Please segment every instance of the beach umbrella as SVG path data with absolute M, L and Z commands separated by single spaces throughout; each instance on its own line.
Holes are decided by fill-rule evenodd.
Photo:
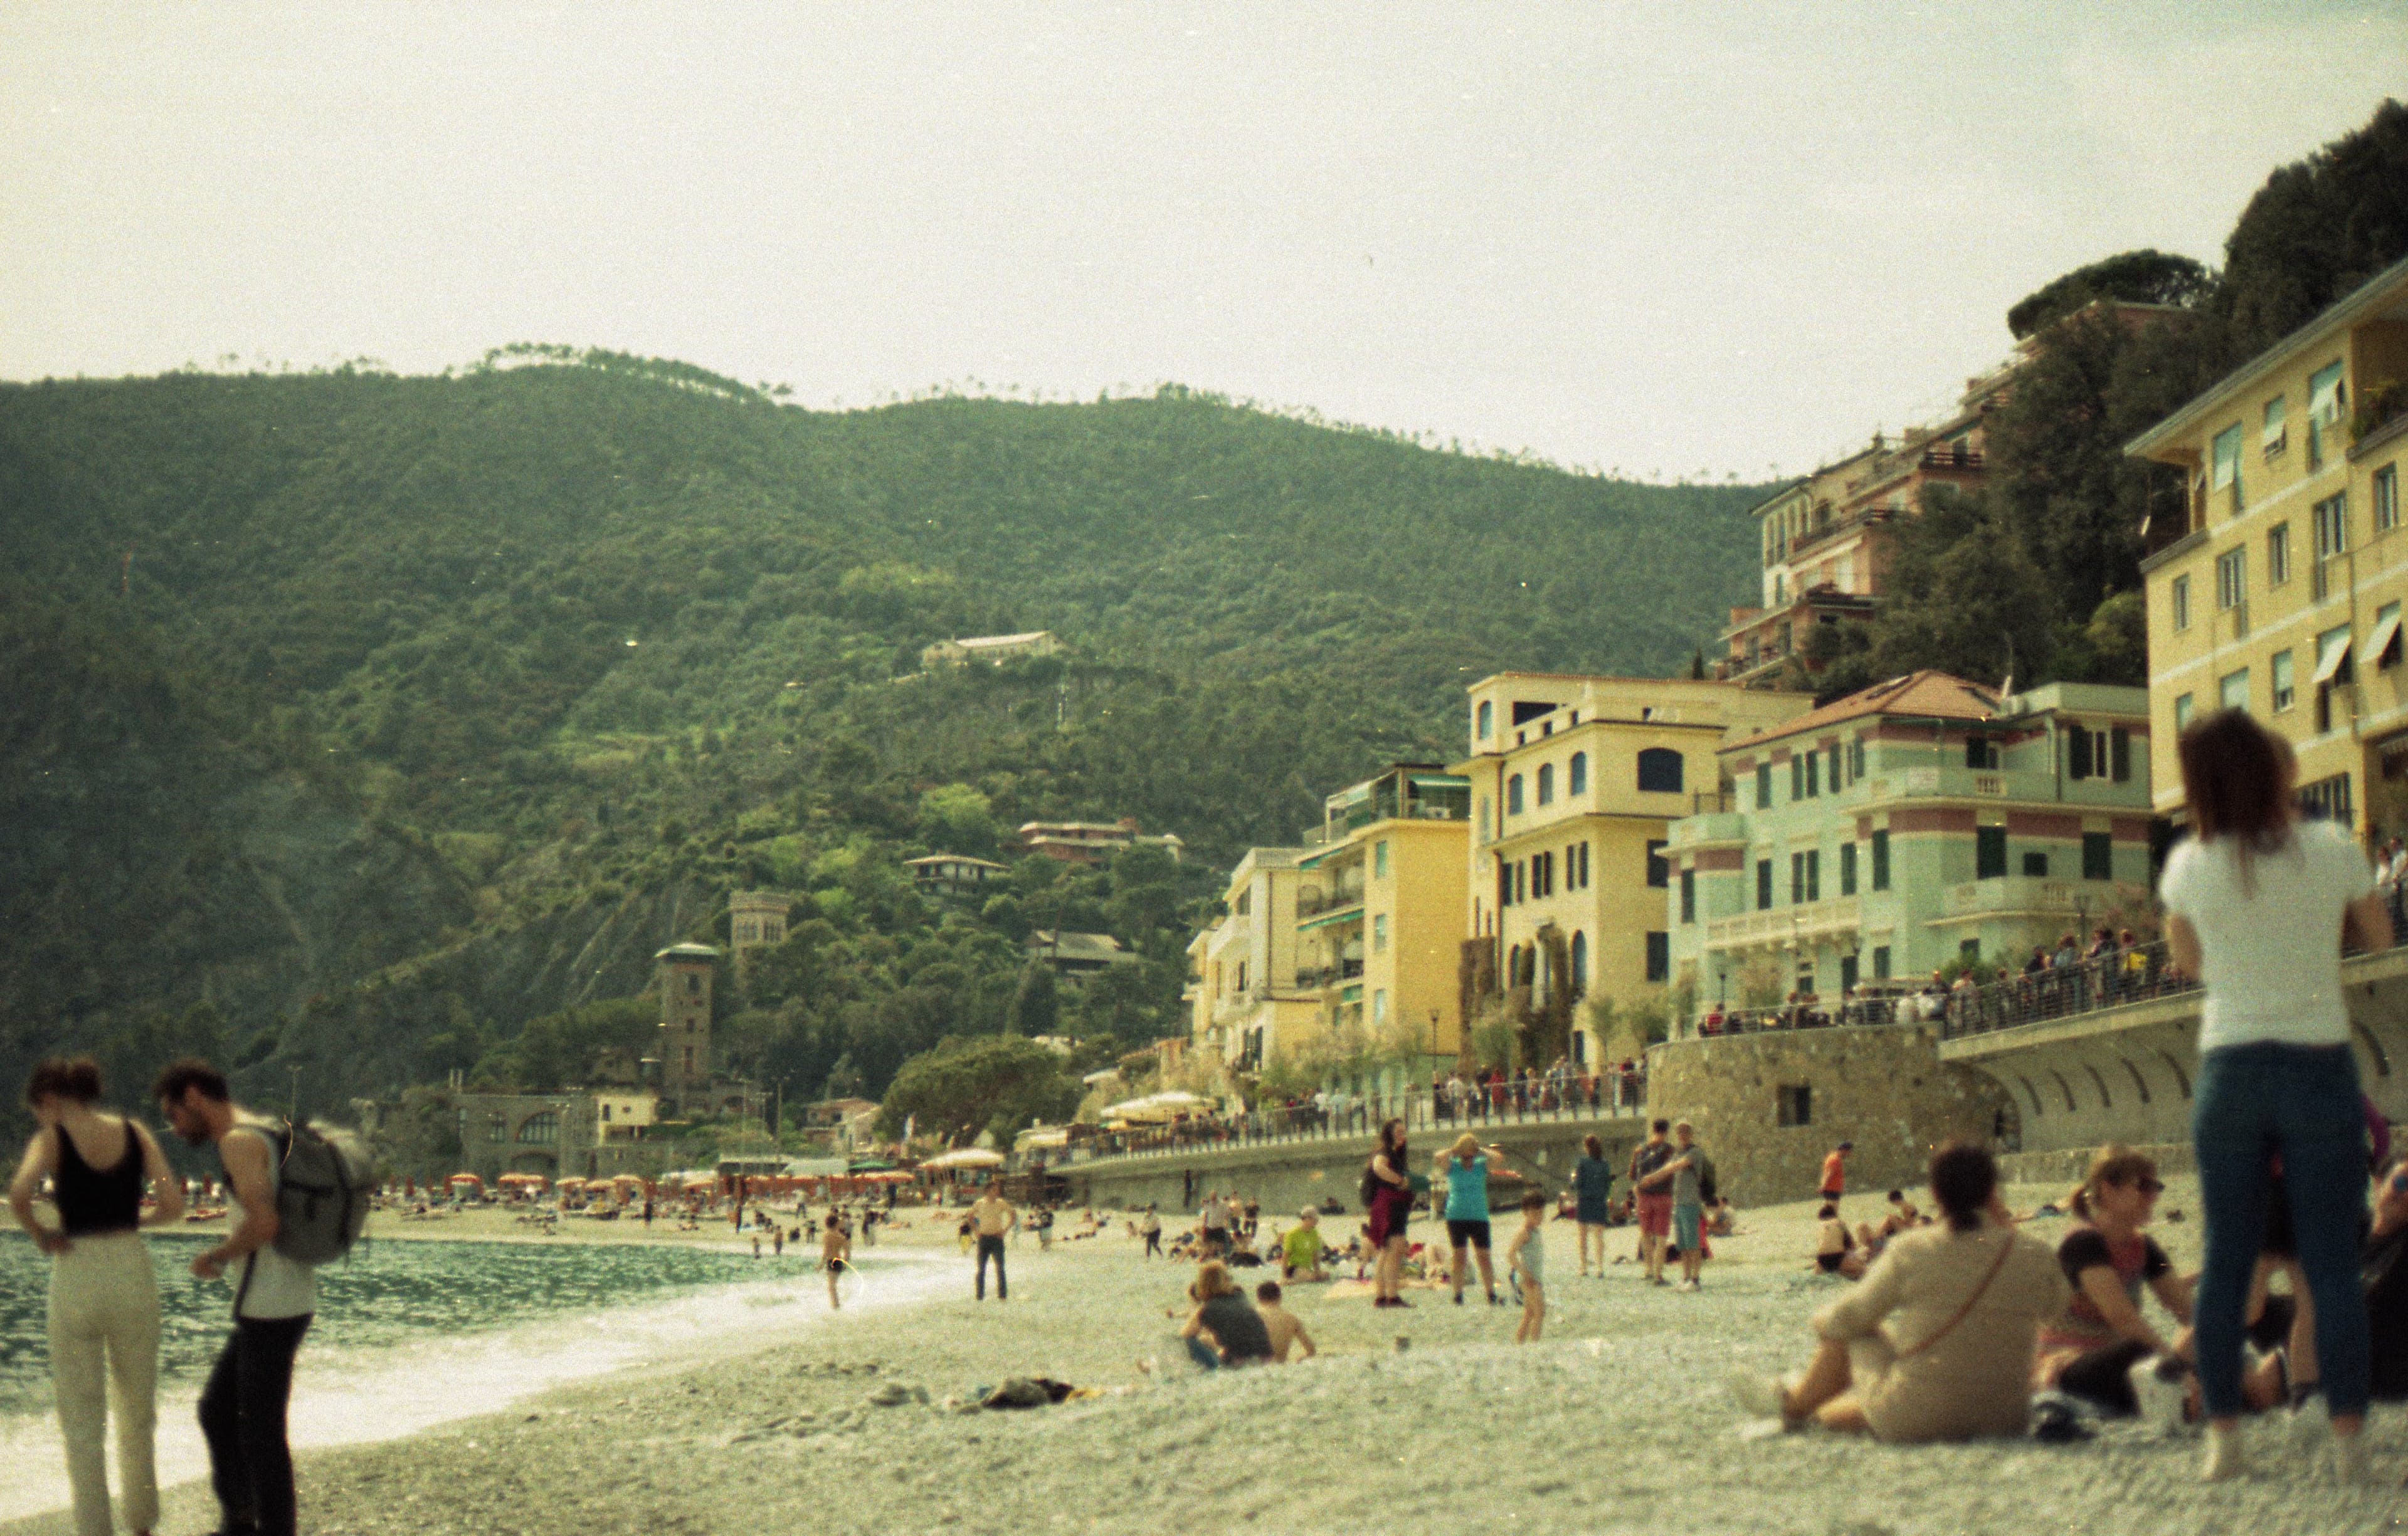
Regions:
M 971 1147 L 949 1152 L 924 1160 L 920 1166 L 924 1169 L 991 1168 L 1002 1165 L 1006 1159 L 1001 1154 L 986 1149 Z

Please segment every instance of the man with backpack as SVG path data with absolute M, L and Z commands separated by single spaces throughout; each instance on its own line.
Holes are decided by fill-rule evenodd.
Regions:
M 205 1384 L 197 1407 L 225 1532 L 289 1536 L 296 1531 L 296 1504 L 287 1419 L 294 1358 L 315 1313 L 314 1262 L 348 1245 L 365 1214 L 366 1189 L 335 1180 L 334 1202 L 321 1207 L 318 1186 L 287 1170 L 296 1142 L 308 1141 L 313 1175 L 337 1159 L 323 1138 L 280 1124 L 233 1103 L 225 1077 L 205 1060 L 186 1057 L 164 1070 L 152 1091 L 169 1126 L 191 1145 L 215 1145 L 230 1192 L 233 1226 L 224 1241 L 194 1258 L 191 1273 L 206 1281 L 227 1277 L 235 1287 L 234 1330 Z M 289 1217 L 281 1196 L 298 1196 Z

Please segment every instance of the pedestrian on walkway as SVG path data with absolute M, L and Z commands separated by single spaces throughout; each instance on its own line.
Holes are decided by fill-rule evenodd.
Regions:
M 224 1531 L 295 1536 L 297 1507 L 287 1423 L 294 1359 L 314 1316 L 316 1294 L 313 1269 L 277 1251 L 279 1160 L 274 1123 L 233 1102 L 225 1077 L 204 1060 L 186 1057 L 163 1071 L 152 1090 L 171 1129 L 192 1145 L 214 1145 L 225 1173 L 233 1225 L 225 1239 L 192 1259 L 192 1273 L 207 1281 L 231 1275 L 235 1283 L 234 1330 L 204 1385 L 197 1407 Z
M 155 1389 L 161 1323 L 155 1274 L 138 1227 L 178 1224 L 184 1214 L 183 1188 L 148 1131 L 129 1117 L 100 1111 L 101 1074 L 92 1057 L 40 1060 L 29 1077 L 25 1099 L 38 1124 L 7 1191 L 10 1208 L 37 1248 L 51 1259 L 48 1303 L 48 1333 L 56 1405 L 67 1463 L 75 1528 L 79 1536 L 107 1536 L 113 1529 L 104 1447 L 114 1399 L 122 1515 L 128 1529 L 147 1533 L 159 1520 L 154 1461 Z M 36 1220 L 33 1199 L 45 1177 L 52 1181 L 56 1229 Z M 146 1186 L 157 1202 L 146 1220 L 139 1210 Z
M 2192 1126 L 2205 1214 L 2204 1261 L 2194 1307 L 2198 1374 L 2208 1424 L 2203 1476 L 2214 1481 L 2241 1473 L 2242 1347 L 2250 1278 L 2264 1239 L 2272 1159 L 2280 1157 L 2299 1264 L 2314 1298 L 2319 1372 L 2338 1470 L 2345 1482 L 2368 1475 L 2361 1429 L 2369 1393 L 2370 1326 L 2359 1290 L 2357 1241 L 2366 1200 L 2364 1117 L 2338 962 L 2341 942 L 2378 950 L 2392 944 L 2391 921 L 2364 856 L 2343 825 L 2296 819 L 2293 761 L 2287 745 L 2235 708 L 2197 720 L 2179 738 L 2180 766 L 2197 832 L 2170 855 L 2160 884 L 2172 962 L 2204 986 Z

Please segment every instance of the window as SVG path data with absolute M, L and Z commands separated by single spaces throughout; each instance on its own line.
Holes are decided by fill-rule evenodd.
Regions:
M 1374 952 L 1383 952 L 1387 948 L 1388 932 L 1388 916 L 1383 913 L 1373 915 L 1371 920 L 1371 946 Z
M 1493 733 L 1494 724 L 1493 702 L 1484 700 L 1478 704 L 1476 714 L 1476 733 L 1479 740 L 1488 740 Z
M 2401 659 L 2401 602 L 2395 601 L 2379 607 L 2375 617 L 2375 630 L 2371 637 L 2365 660 L 2378 671 L 2397 665 Z
M 2313 681 L 2320 687 L 2336 683 L 2345 683 L 2355 680 L 2350 653 L 2352 637 L 2350 627 L 2344 624 L 2321 633 L 2317 637 L 2317 667 Z
M 1372 851 L 1373 874 L 1376 878 L 1386 878 L 1390 872 L 1390 851 L 1388 839 L 1382 839 L 1374 843 Z
M 1828 784 L 1835 794 L 1842 786 L 1842 751 L 1841 743 L 1834 742 L 1829 745 L 1828 751 Z
M 1877 830 L 1870 834 L 1870 886 L 1873 890 L 1881 891 L 1890 889 L 1890 850 L 1889 834 L 1886 830 Z
M 1843 897 L 1856 895 L 1857 889 L 1857 845 L 1852 841 L 1841 845 L 1839 852 L 1839 865 L 1840 895 Z
M 2104 735 L 2079 725 L 2070 725 L 2066 731 L 2066 770 L 2069 777 L 2075 780 L 2085 780 L 2095 775 L 2105 776 Z
M 1840 977 L 1842 995 L 1854 990 L 1857 984 L 1859 975 L 1859 963 L 1857 956 L 1852 954 L 1842 957 Z
M 2243 507 L 2243 493 L 2240 470 L 2243 448 L 2241 425 L 2236 423 L 2217 434 L 2213 441 L 2211 491 L 2228 492 L 2230 512 L 2237 515 Z
M 2307 407 L 2307 468 L 2312 472 L 2321 468 L 2327 448 L 2326 432 L 2339 421 L 2344 403 L 2343 363 L 2337 359 L 2310 377 Z
M 1866 758 L 1864 743 L 1862 737 L 1850 740 L 1847 749 L 1847 766 L 1849 782 L 1854 783 L 1864 775 L 1866 768 Z
M 2272 685 L 2272 708 L 2276 714 L 2290 709 L 2295 704 L 2293 651 L 2286 649 L 2273 655 L 2270 663 Z
M 2109 880 L 2113 878 L 2113 834 L 2106 832 L 2085 832 L 2082 839 L 2082 875 L 2085 880 Z
M 1538 768 L 1536 777 L 1536 801 L 1541 807 L 1552 804 L 1555 798 L 1555 774 L 1553 764 L 1542 764 Z
M 2278 395 L 2265 403 L 2263 409 L 2261 430 L 2261 454 L 2264 459 L 2271 460 L 2281 454 L 2286 447 L 2286 397 Z
M 1684 760 L 1679 752 L 1667 748 L 1656 747 L 1642 750 L 1637 755 L 1637 788 L 1643 792 L 1680 792 L 1684 788 Z
M 2309 818 L 2333 820 L 2348 826 L 2354 822 L 2354 801 L 2350 776 L 2344 773 L 2303 786 L 2297 791 L 2296 800 L 2301 813 Z
M 1976 878 L 1981 879 L 2004 877 L 2008 872 L 2006 828 L 2002 826 L 1976 828 Z
M 1512 866 L 1499 861 L 1498 865 L 1498 903 L 1499 907 L 1513 904 L 1513 882 Z
M 1789 761 L 1791 772 L 1790 798 L 1793 803 L 1805 799 L 1804 757 L 1794 752 Z
M 1819 850 L 1804 850 L 1792 853 L 1791 886 L 1791 901 L 1793 904 L 1819 901 Z
M 2219 704 L 2222 708 L 2246 710 L 2249 700 L 2249 669 L 2243 668 L 2223 676 L 2218 682 Z
M 1887 946 L 1874 947 L 1872 954 L 1872 970 L 1874 978 L 1878 980 L 1889 979 L 1891 975 L 1891 951 Z
M 1684 925 L 1696 922 L 1696 870 L 1684 869 L 1681 872 L 1680 888 L 1680 920 Z
M 2384 466 L 2372 476 L 2371 485 L 2372 524 L 2377 534 L 2396 529 L 2399 525 L 2399 502 L 2398 467 L 2396 463 Z
M 1506 789 L 1506 815 L 1520 815 L 1524 809 L 1523 776 L 1515 775 L 1508 777 Z
M 498 1114 L 489 1116 L 489 1140 L 498 1142 L 505 1141 L 508 1137 L 508 1121 L 505 1116 Z
M 1570 761 L 1568 777 L 1568 793 L 1575 796 L 1586 793 L 1588 787 L 1588 765 L 1585 752 L 1573 754 Z
M 1584 932 L 1574 932 L 1570 948 L 1570 983 L 1575 993 L 1584 991 L 1587 980 L 1588 956 L 1588 944 Z
M 530 1116 L 519 1127 L 518 1141 L 523 1145 L 556 1145 L 558 1140 L 559 1117 L 555 1112 L 547 1111 Z
M 1657 983 L 1669 981 L 1670 974 L 1669 933 L 1660 931 L 1648 932 L 1645 937 L 1646 950 L 1646 981 Z
M 1776 1088 L 1776 1123 L 1779 1128 L 1797 1128 L 1810 1126 L 1812 1122 L 1812 1088 L 1807 1085 L 1783 1085 Z
M 2216 562 L 2216 601 L 2219 611 L 2228 611 L 2243 605 L 2246 599 L 2245 547 L 2236 547 L 2218 556 Z
M 2001 764 L 1999 745 L 1990 738 L 1979 735 L 1969 735 L 1966 742 L 1966 764 L 1969 769 L 1979 771 L 1997 771 Z
M 698 995 L 700 988 L 700 974 L 689 972 L 685 977 L 686 990 L 689 995 Z
M 2286 583 L 2290 576 L 2290 544 L 2288 525 L 2286 521 L 2270 528 L 2267 536 L 2267 570 L 2269 586 L 2279 586 Z
M 2330 563 L 2345 553 L 2348 548 L 2347 494 L 2344 492 L 2315 504 L 2312 510 L 2315 545 L 2312 596 L 2319 601 L 2329 595 L 2332 584 L 2329 573 Z
M 2177 733 L 2187 727 L 2193 718 L 2194 708 L 2193 696 L 2187 692 L 2175 697 L 2173 707 L 2174 722 Z
M 1649 840 L 1646 844 L 1645 883 L 1652 888 L 1663 889 L 1669 885 L 1670 866 L 1663 854 L 1666 844 L 1663 840 Z
M 1517 903 L 1529 899 L 1532 882 L 1530 878 L 1530 860 L 1516 860 L 1513 865 L 1514 880 L 1513 897 Z
M 1757 764 L 1755 771 L 1756 782 L 1756 809 L 1770 809 L 1772 804 L 1772 768 L 1770 762 Z
M 2027 850 L 2022 857 L 2022 872 L 2025 876 L 2044 878 L 2048 874 L 2048 858 L 2046 852 Z
M 2112 727 L 2108 733 L 2110 776 L 2113 782 L 2121 783 L 2128 782 L 2131 776 L 2130 732 L 2127 727 Z
M 2174 576 L 2170 586 L 2170 601 L 2172 628 L 2177 632 L 2186 630 L 2190 625 L 2189 578 L 2187 575 Z
M 1820 794 L 1820 778 L 1821 756 L 1811 750 L 1804 755 L 1806 793 L 1811 799 Z
M 1773 904 L 1773 863 L 1769 858 L 1757 861 L 1756 869 L 1756 904 L 1758 910 L 1770 910 Z
M 1388 1017 L 1388 991 L 1383 988 L 1374 988 L 1372 995 L 1372 1023 L 1377 1024 L 1384 1024 Z
M 1532 856 L 1528 860 L 1529 874 L 1529 893 L 1533 899 L 1542 899 L 1551 894 L 1553 887 L 1552 854 L 1541 853 Z

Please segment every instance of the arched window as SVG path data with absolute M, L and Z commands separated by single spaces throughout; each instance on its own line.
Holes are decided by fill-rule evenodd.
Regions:
M 1523 778 L 1519 774 L 1508 777 L 1506 788 L 1506 814 L 1510 816 L 1521 814 L 1524 809 L 1524 794 Z
M 1568 779 L 1568 793 L 1576 796 L 1585 793 L 1588 788 L 1588 767 L 1585 752 L 1573 754 L 1570 761 Z
M 1543 806 L 1552 804 L 1555 798 L 1555 778 L 1553 764 L 1541 764 L 1537 771 L 1536 787 L 1537 804 Z
M 1584 992 L 1587 979 L 1588 947 L 1584 933 L 1577 931 L 1571 938 L 1570 953 L 1570 985 L 1575 994 Z
M 1680 792 L 1684 787 L 1684 760 L 1680 753 L 1672 749 L 1657 747 L 1641 750 L 1637 756 L 1637 789 L 1648 792 Z
M 1476 732 L 1478 739 L 1487 740 L 1493 732 L 1493 703 L 1484 700 L 1478 705 L 1476 715 Z
M 520 1124 L 517 1140 L 523 1145 L 556 1145 L 558 1139 L 559 1116 L 555 1112 L 545 1111 L 529 1116 Z

